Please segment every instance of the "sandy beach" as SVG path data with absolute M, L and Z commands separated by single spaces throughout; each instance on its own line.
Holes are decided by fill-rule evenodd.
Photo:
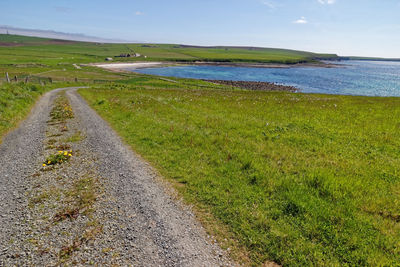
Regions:
M 158 67 L 164 65 L 166 65 L 166 63 L 158 62 L 136 62 L 134 63 L 115 63 L 99 64 L 95 64 L 91 65 L 94 66 L 111 70 L 121 70 L 129 68 L 130 70 L 142 68 L 154 67 Z
M 245 63 L 223 62 L 189 62 L 191 63 L 183 62 L 175 63 L 169 62 L 135 62 L 131 63 L 112 63 L 90 64 L 90 65 L 110 70 L 117 71 L 123 71 L 128 69 L 131 71 L 136 69 L 158 67 L 184 65 L 210 66 L 218 66 L 241 67 L 266 68 L 284 68 L 307 67 L 315 67 L 330 68 L 339 67 L 339 65 L 328 63 L 310 63 L 288 64 L 282 64 L 260 63 Z

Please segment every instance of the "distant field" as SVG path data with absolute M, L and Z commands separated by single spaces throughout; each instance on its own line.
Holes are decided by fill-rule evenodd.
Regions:
M 400 99 L 282 93 L 254 92 L 208 87 L 206 83 L 186 82 L 179 84 L 142 77 L 130 81 L 131 85 L 102 86 L 79 91 L 93 108 L 110 123 L 115 130 L 140 154 L 159 170 L 161 174 L 171 180 L 187 201 L 194 204 L 204 217 L 203 222 L 216 232 L 223 244 L 231 244 L 240 259 L 247 253 L 251 264 L 259 265 L 271 260 L 286 266 L 395 266 L 400 264 L 400 160 L 399 156 L 400 138 Z
M 84 66 L 78 66 L 82 64 L 104 62 L 106 57 L 113 57 L 115 62 L 156 61 L 181 62 L 209 61 L 214 62 L 232 62 L 287 63 L 316 62 L 320 59 L 336 58 L 336 55 L 328 55 L 290 50 L 262 48 L 214 47 L 206 48 L 164 44 L 108 44 L 92 43 L 68 41 L 0 34 L 0 82 L 4 80 L 4 75 L 7 71 L 11 77 L 17 76 L 23 79 L 30 75 L 61 81 L 67 80 L 71 81 L 77 78 L 81 81 L 92 81 L 97 80 L 104 81 L 128 79 L 135 76 L 134 74 L 118 73 L 107 71 L 96 67 Z M 128 58 L 114 57 L 119 55 L 139 53 L 143 56 L 136 58 L 132 57 Z
M 264 48 L 214 47 L 209 48 L 205 47 L 195 47 L 170 44 L 103 44 L 65 41 L 31 37 L 26 37 L 10 35 L 0 35 L 0 64 L 5 63 L 19 63 L 29 56 L 32 62 L 45 64 L 70 63 L 86 63 L 98 61 L 104 61 L 104 57 L 114 57 L 123 53 L 130 53 L 135 52 L 147 56 L 147 58 L 142 57 L 136 58 L 116 58 L 114 59 L 120 61 L 133 60 L 166 61 L 216 61 L 245 62 L 286 63 L 313 62 L 319 59 L 336 57 L 336 55 L 329 55 L 291 50 Z

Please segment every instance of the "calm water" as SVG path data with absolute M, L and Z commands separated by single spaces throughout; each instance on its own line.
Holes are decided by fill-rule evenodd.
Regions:
M 344 61 L 340 63 L 344 67 L 336 68 L 302 67 L 292 68 L 256 68 L 234 67 L 208 66 L 186 66 L 154 68 L 135 70 L 137 72 L 156 75 L 175 77 L 224 80 L 265 81 L 294 86 L 298 88 L 303 92 L 316 93 L 356 95 L 379 96 L 400 96 L 400 62 L 355 61 Z

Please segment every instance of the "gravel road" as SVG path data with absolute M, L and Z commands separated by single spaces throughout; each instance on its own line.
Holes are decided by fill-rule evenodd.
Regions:
M 31 114 L 17 129 L 4 138 L 0 151 L 0 266 L 19 265 L 57 265 L 63 263 L 81 265 L 160 266 L 230 266 L 234 265 L 226 256 L 225 252 L 207 235 L 189 208 L 170 195 L 171 189 L 159 180 L 152 168 L 123 143 L 120 138 L 86 103 L 76 92 L 77 88 L 56 89 L 44 95 L 36 105 Z M 90 214 L 82 213 L 72 219 L 55 223 L 47 218 L 52 217 L 52 210 L 57 210 L 57 203 L 64 203 L 72 194 L 59 193 L 54 199 L 54 203 L 38 202 L 38 195 L 43 196 L 43 192 L 65 192 L 75 184 L 73 182 L 88 176 L 96 177 L 96 187 L 99 194 Z M 72 150 L 76 153 L 68 163 L 44 171 L 39 164 L 52 152 L 43 145 L 50 143 L 61 144 L 62 140 L 69 140 L 76 133 L 86 137 L 81 141 L 69 144 Z M 59 126 L 48 124 L 52 104 L 58 93 L 65 90 L 75 116 L 64 125 L 68 132 L 57 134 Z M 87 239 L 72 239 L 83 230 L 86 236 L 89 231 L 79 227 L 88 227 L 101 230 Z M 70 246 L 61 247 L 62 242 L 72 242 Z M 93 228 L 93 221 L 99 222 L 100 227 Z M 65 176 L 70 180 L 63 180 Z

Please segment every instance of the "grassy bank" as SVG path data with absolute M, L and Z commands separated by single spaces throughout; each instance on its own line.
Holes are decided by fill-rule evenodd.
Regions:
M 13 128 L 22 120 L 26 117 L 35 103 L 39 96 L 48 91 L 55 88 L 60 87 L 69 86 L 63 83 L 55 84 L 44 86 L 37 84 L 29 83 L 31 84 L 17 83 L 4 83 L 0 85 L 0 144 L 2 138 L 7 132 Z
M 39 85 L 29 84 L 31 85 L 17 84 L 0 84 L 0 143 L 3 135 L 12 128 L 21 120 L 28 114 L 35 101 L 41 94 L 48 89 L 44 87 Z
M 161 81 L 137 80 L 135 85 L 116 85 L 79 90 L 95 110 L 108 121 L 131 146 L 157 168 L 162 175 L 170 179 L 188 203 L 192 203 L 200 210 L 210 212 L 215 219 L 215 223 L 224 225 L 232 238 L 238 240 L 237 246 L 245 247 L 252 263 L 258 265 L 270 260 L 288 266 L 331 265 L 376 266 L 400 264 L 400 161 L 399 157 L 400 137 L 400 98 L 379 98 L 240 91 L 199 87 L 195 84 L 187 85 L 175 84 Z

